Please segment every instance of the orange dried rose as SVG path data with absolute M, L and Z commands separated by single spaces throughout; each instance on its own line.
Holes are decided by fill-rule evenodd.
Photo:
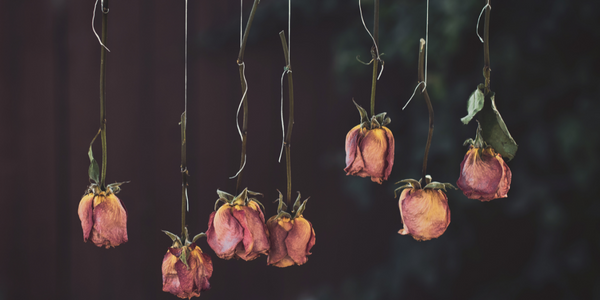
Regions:
M 468 198 L 483 201 L 488 201 L 499 198 L 506 198 L 510 187 L 512 174 L 508 166 L 499 153 L 496 153 L 492 147 L 479 148 L 471 145 L 464 158 L 461 164 L 461 172 L 457 184 L 458 186 Z
M 127 213 L 120 199 L 115 194 L 120 190 L 120 183 L 107 186 L 107 190 L 102 192 L 97 185 L 92 184 L 79 203 L 78 212 L 83 231 L 84 242 L 87 242 L 89 238 L 96 246 L 109 248 L 117 246 L 128 241 L 127 228 Z

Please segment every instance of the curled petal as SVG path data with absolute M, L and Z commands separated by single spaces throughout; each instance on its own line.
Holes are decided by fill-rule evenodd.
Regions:
M 93 192 L 88 194 L 84 195 L 79 204 L 78 213 L 83 231 L 84 242 L 87 242 L 88 239 L 93 226 L 93 202 L 94 196 Z
M 119 199 L 113 194 L 109 194 L 108 196 L 98 195 L 94 198 L 93 209 L 93 227 L 91 232 L 92 236 L 91 241 L 99 247 L 104 246 L 107 248 L 117 246 L 128 241 L 127 228 L 127 215 Z
M 277 216 L 272 216 L 267 222 L 267 226 L 270 233 L 270 242 L 271 246 L 269 251 L 268 260 L 268 265 L 275 265 L 281 267 L 286 267 L 294 263 L 292 259 L 287 256 L 287 249 L 286 246 L 285 240 L 293 226 L 289 218 L 283 218 L 277 219 Z M 276 265 L 281 262 L 282 265 Z M 286 257 L 288 258 L 283 262 Z
M 236 255 L 247 261 L 255 259 L 260 254 L 266 254 L 270 246 L 266 227 L 264 223 L 264 217 L 261 210 L 254 201 L 250 201 L 247 206 L 236 205 L 233 209 L 233 215 L 238 221 L 243 228 L 243 245 L 239 245 L 236 249 Z
M 212 275 L 212 262 L 209 256 L 203 253 L 199 247 L 193 243 L 187 247 L 189 254 L 187 258 L 187 267 L 179 258 L 183 248 L 170 248 L 163 259 L 162 271 L 163 277 L 163 291 L 171 293 L 181 298 L 188 298 L 200 296 L 200 292 L 210 288 L 209 280 Z
M 225 259 L 231 259 L 235 254 L 236 246 L 243 240 L 244 234 L 244 230 L 236 218 L 234 218 L 231 212 L 231 206 L 228 204 L 224 204 L 215 212 L 211 213 L 209 220 L 208 229 L 206 233 L 209 246 L 214 250 L 218 257 Z
M 293 220 L 293 228 L 289 232 L 285 242 L 289 258 L 290 256 L 296 264 L 300 265 L 304 264 L 308 260 L 307 255 L 311 254 L 307 250 L 309 243 L 314 236 L 312 227 L 311 223 L 302 217 L 298 217 Z
M 347 155 L 346 160 L 347 167 L 344 169 L 348 175 L 354 175 L 362 177 L 370 177 L 373 182 L 381 183 L 389 177 L 393 165 L 394 155 L 394 139 L 392 133 L 387 127 L 383 126 L 379 128 L 368 130 L 364 128 L 360 130 L 360 124 L 348 133 L 346 141 L 346 151 Z
M 505 198 L 509 189 L 512 175 L 510 170 L 502 158 L 500 154 L 498 154 L 490 147 L 483 149 L 471 147 L 461 163 L 461 173 L 457 182 L 458 186 L 468 198 L 483 201 L 489 201 L 498 198 Z
M 424 241 L 439 237 L 444 233 L 450 222 L 450 212 L 447 201 L 447 197 L 441 190 L 431 189 L 404 189 L 400 197 L 399 206 L 401 215 L 404 226 L 398 233 L 404 235 L 411 234 L 415 240 Z

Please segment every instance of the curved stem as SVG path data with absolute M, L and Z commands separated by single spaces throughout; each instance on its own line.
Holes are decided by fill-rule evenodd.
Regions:
M 285 59 L 286 63 L 288 81 L 289 97 L 289 107 L 288 126 L 285 139 L 286 161 L 287 187 L 287 201 L 288 207 L 291 207 L 292 179 L 291 176 L 291 142 L 292 130 L 294 122 L 294 107 L 293 84 L 292 69 L 290 61 L 289 53 L 289 49 L 286 40 L 284 30 L 279 33 L 282 44 Z
M 485 80 L 485 94 L 487 94 L 491 91 L 490 82 L 491 73 L 489 49 L 489 24 L 491 8 L 491 0 L 487 0 L 487 5 L 485 11 L 485 15 L 484 38 L 484 67 L 483 72 Z
M 431 144 L 432 137 L 434 128 L 434 113 L 433 109 L 426 87 L 422 92 L 424 96 L 428 108 L 429 116 L 429 126 L 428 135 L 423 162 L 422 173 L 422 178 L 426 183 L 426 179 L 427 171 L 426 173 L 427 165 L 428 155 Z M 425 40 L 421 38 L 420 43 L 419 54 L 418 77 L 418 82 L 424 82 L 424 68 L 425 44 Z
M 247 84 L 244 77 L 244 57 L 245 49 L 249 33 L 250 28 L 256 12 L 257 7 L 261 0 L 255 0 L 253 4 L 249 18 L 246 26 L 237 60 L 239 68 L 239 72 L 241 84 L 242 93 L 246 93 Z M 247 133 L 248 117 L 248 111 L 247 94 L 244 94 L 243 103 L 242 147 L 241 153 L 240 172 L 237 177 L 236 190 L 236 195 L 238 194 L 241 188 L 241 183 L 244 171 L 243 168 L 246 158 Z
M 107 149 L 106 126 L 106 48 L 101 45 L 100 81 L 100 113 L 101 133 L 102 155 L 102 164 L 100 188 L 105 191 L 105 183 L 107 164 Z M 107 19 L 109 10 L 108 7 L 108 0 L 102 0 L 102 31 L 101 36 L 102 44 L 106 46 L 107 34 Z
M 371 102 L 370 108 L 372 117 L 375 113 L 375 103 L 376 87 L 378 66 L 379 60 L 378 53 L 376 53 L 375 49 L 378 49 L 379 25 L 379 0 L 375 0 L 374 5 L 375 6 L 374 11 L 374 24 L 373 37 L 375 44 L 371 50 L 373 62 L 372 86 L 371 93 Z

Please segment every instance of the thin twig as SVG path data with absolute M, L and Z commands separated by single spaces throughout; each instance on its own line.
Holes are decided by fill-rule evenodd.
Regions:
M 428 136 L 424 155 L 422 171 L 422 179 L 426 182 L 428 154 L 431 144 L 432 137 L 434 128 L 434 113 L 433 109 L 426 87 L 422 91 L 425 100 L 428 108 L 429 116 L 429 125 Z M 425 39 L 420 39 L 419 55 L 418 78 L 419 82 L 424 81 L 424 61 L 425 51 L 424 51 L 426 44 Z
M 102 32 L 101 51 L 100 74 L 100 102 L 101 110 L 100 114 L 101 130 L 102 158 L 102 166 L 100 188 L 106 191 L 105 182 L 107 167 L 107 147 L 106 124 L 106 56 L 107 48 L 105 47 L 107 38 L 107 19 L 109 10 L 108 5 L 108 0 L 102 0 Z

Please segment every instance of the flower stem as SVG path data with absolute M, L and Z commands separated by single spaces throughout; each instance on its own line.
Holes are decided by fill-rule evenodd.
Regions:
M 106 45 L 107 35 L 107 19 L 109 10 L 108 5 L 108 0 L 102 0 L 102 29 L 101 38 L 102 42 L 101 49 L 100 76 L 100 113 L 102 154 L 102 164 L 100 188 L 105 191 L 105 181 L 107 165 L 107 154 L 106 121 L 106 48 L 102 45 Z
M 289 105 L 288 126 L 284 143 L 286 154 L 286 162 L 287 184 L 287 192 L 286 197 L 288 207 L 291 207 L 292 180 L 291 173 L 291 142 L 292 130 L 294 122 L 294 106 L 293 85 L 293 81 L 291 64 L 289 54 L 289 49 L 286 40 L 284 30 L 279 33 L 282 44 L 286 65 L 288 81 L 289 97 Z
M 422 173 L 422 178 L 424 181 L 423 187 L 425 185 L 427 172 L 426 173 L 427 165 L 428 155 L 431 144 L 432 137 L 434 128 L 434 113 L 432 105 L 426 87 L 422 91 L 428 108 L 429 116 L 429 126 L 428 135 L 423 162 Z M 418 75 L 418 82 L 424 82 L 424 68 L 425 44 L 425 40 L 421 38 L 420 43 L 419 52 Z
M 490 84 L 491 70 L 490 64 L 489 45 L 489 23 L 491 8 L 491 0 L 487 0 L 487 5 L 485 9 L 485 14 L 484 37 L 484 64 L 483 73 L 485 80 L 485 94 L 487 95 L 491 90 Z
M 241 171 L 238 175 L 236 186 L 236 195 L 238 194 L 241 188 L 241 183 L 243 175 L 243 167 L 245 163 L 246 157 L 247 136 L 248 114 L 248 109 L 247 96 L 246 92 L 247 84 L 245 80 L 244 69 L 244 54 L 249 32 L 250 28 L 256 12 L 257 7 L 261 0 L 255 0 L 252 7 L 251 11 L 243 36 L 242 42 L 237 60 L 239 68 L 239 72 L 241 84 L 242 93 L 244 93 L 243 102 L 243 112 L 242 139 L 242 143 L 241 158 L 240 167 Z
M 374 23 L 373 38 L 375 43 L 371 50 L 371 53 L 373 61 L 372 87 L 371 92 L 371 106 L 370 104 L 371 115 L 374 116 L 375 114 L 375 102 L 376 88 L 378 65 L 379 60 L 378 53 L 374 50 L 378 49 L 379 25 L 379 0 L 375 0 L 374 5 Z
M 181 236 L 184 244 L 186 243 L 185 239 L 187 239 L 186 230 L 186 214 L 189 206 L 187 194 L 188 180 L 189 173 L 187 169 L 187 138 L 186 134 L 187 126 L 187 54 L 187 34 L 188 12 L 188 1 L 185 0 L 185 28 L 184 59 L 185 63 L 184 70 L 184 111 L 181 116 L 180 124 L 181 128 L 181 160 L 182 188 L 182 196 L 181 219 Z

